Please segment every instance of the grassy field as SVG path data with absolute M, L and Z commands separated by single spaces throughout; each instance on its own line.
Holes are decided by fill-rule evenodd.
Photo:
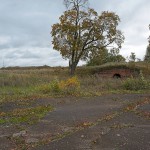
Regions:
M 19 68 L 21 67 L 4 68 L 0 69 L 0 124 L 3 127 L 9 126 L 10 127 L 14 126 L 22 130 L 36 123 L 44 117 L 48 113 L 55 109 L 52 103 L 49 103 L 50 98 L 57 98 L 55 100 L 64 97 L 65 100 L 67 96 L 72 98 L 81 97 L 91 97 L 111 94 L 138 93 L 150 93 L 150 65 L 141 63 L 135 63 L 137 64 L 130 63 L 132 64 L 122 64 L 118 66 L 115 64 L 106 64 L 102 66 L 88 67 L 85 66 L 77 68 L 76 73 L 73 77 L 69 75 L 69 71 L 67 67 L 49 67 L 45 66 L 41 67 L 31 67 Z M 116 79 L 112 78 L 102 78 L 94 73 L 97 71 L 100 71 L 106 69 L 110 69 L 114 67 L 129 67 L 133 69 L 137 69 L 142 70 L 138 77 L 134 78 L 133 77 L 127 78 Z M 48 100 L 45 104 L 43 99 Z
M 114 64 L 107 64 L 103 66 L 99 67 L 100 66 L 94 67 L 79 67 L 77 68 L 75 77 L 73 78 L 70 77 L 68 67 L 49 67 L 45 66 L 41 67 L 35 67 L 21 68 L 17 67 L 11 68 L 4 68 L 0 70 L 0 103 L 11 101 L 16 101 L 43 98 L 51 97 L 74 96 L 98 96 L 103 94 L 118 93 L 130 93 L 149 92 L 150 72 L 150 64 L 137 63 L 135 64 L 121 64 L 127 66 L 131 68 L 137 68 L 143 71 L 141 76 L 137 77 L 137 79 L 132 78 L 128 79 L 117 79 L 109 78 L 105 79 L 94 75 L 93 71 L 100 69 L 114 66 Z M 141 88 L 128 88 L 128 86 L 132 86 L 132 81 L 134 84 L 135 80 L 143 82 L 144 83 L 138 83 L 134 86 L 140 86 Z M 141 84 L 145 84 L 147 85 L 142 88 Z

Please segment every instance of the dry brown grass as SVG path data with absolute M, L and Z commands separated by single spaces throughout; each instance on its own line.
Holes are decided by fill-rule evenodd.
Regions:
M 47 67 L 35 68 L 37 67 L 23 68 L 11 68 L 1 69 L 0 72 L 0 96 L 1 102 L 19 99 L 32 99 L 41 97 L 62 96 L 68 96 L 66 95 L 62 95 L 59 93 L 57 94 L 49 91 L 49 89 L 46 89 L 48 92 L 44 93 L 39 87 L 49 88 L 49 84 L 50 84 L 57 79 L 59 83 L 60 82 L 66 80 L 70 78 L 69 71 L 67 67 L 49 67 L 45 66 Z M 125 91 L 122 85 L 123 85 L 123 80 L 125 79 L 118 80 L 111 78 L 106 79 L 98 76 L 93 75 L 93 70 L 97 68 L 98 68 L 98 66 L 96 67 L 78 67 L 76 71 L 76 75 L 80 82 L 80 93 L 73 95 L 76 96 L 87 96 L 100 95 L 106 93 L 115 93 L 128 92 L 132 92 L 130 91 Z M 149 69 L 150 67 L 145 65 L 144 63 L 137 63 L 136 65 L 143 70 L 144 75 L 146 75 L 146 80 L 150 81 L 150 77 L 149 76 L 150 72 Z M 112 64 L 106 64 L 105 67 L 111 67 Z

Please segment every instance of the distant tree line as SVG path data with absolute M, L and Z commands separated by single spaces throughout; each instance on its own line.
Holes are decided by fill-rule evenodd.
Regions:
M 150 62 L 150 37 L 149 35 L 148 42 L 148 46 L 147 47 L 145 56 L 144 61 L 149 62 Z M 149 26 L 149 31 L 150 29 L 150 24 Z
M 126 60 L 123 56 L 119 54 L 119 51 L 117 51 L 114 49 L 113 49 L 109 51 L 109 50 L 105 48 L 103 49 L 102 49 L 99 51 L 98 52 L 96 55 L 91 55 L 91 56 L 87 62 L 87 66 L 101 65 L 109 62 L 125 62 Z

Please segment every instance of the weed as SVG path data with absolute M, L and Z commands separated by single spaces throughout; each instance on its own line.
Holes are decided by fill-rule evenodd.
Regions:
M 49 67 L 44 68 L 40 67 L 26 68 L 8 68 L 0 71 L 0 103 L 11 101 L 15 101 L 30 100 L 41 98 L 46 98 L 60 96 L 58 97 L 65 96 L 98 96 L 103 94 L 116 93 L 133 93 L 131 92 L 138 93 L 149 92 L 150 88 L 149 87 L 150 80 L 148 76 L 143 78 L 141 75 L 139 82 L 139 78 L 131 78 L 124 81 L 120 80 L 115 80 L 111 78 L 102 78 L 97 75 L 93 74 L 93 70 L 98 71 L 103 70 L 103 67 L 107 69 L 107 68 L 111 68 L 112 64 L 108 64 L 100 67 L 78 67 L 76 71 L 76 76 L 71 79 L 68 73 L 68 68 L 63 67 L 57 67 L 53 68 Z M 144 65 L 138 64 L 142 68 L 144 68 Z M 137 91 L 135 90 L 140 89 Z M 144 73 L 145 75 L 145 70 Z
M 75 95 L 80 88 L 80 83 L 77 77 L 72 77 L 65 80 L 62 80 L 60 81 L 57 79 L 52 80 L 49 84 L 40 85 L 38 89 L 40 91 L 44 94 L 64 95 Z
M 51 92 L 58 93 L 62 90 L 61 89 L 59 85 L 59 81 L 60 80 L 57 79 L 53 80 L 50 84 L 50 88 Z
M 123 110 L 123 111 L 128 112 L 136 112 L 136 111 L 138 107 L 144 105 L 145 104 L 149 104 L 150 102 L 150 100 L 146 98 L 146 99 L 141 100 L 134 103 L 131 103 L 126 106 Z
M 111 126 L 111 128 L 116 129 L 129 128 L 130 128 L 135 126 L 132 124 L 115 124 Z
M 73 95 L 77 93 L 79 91 L 80 87 L 80 83 L 77 77 L 72 77 L 66 80 L 64 80 L 59 83 L 59 87 L 64 94 L 67 95 Z
M 83 122 L 82 122 L 76 125 L 77 128 L 85 128 L 95 125 L 94 122 L 85 121 Z
M 53 110 L 53 107 L 49 105 L 45 106 L 38 106 L 33 108 L 21 109 L 16 109 L 10 112 L 4 113 L 3 114 L 1 117 L 0 123 L 2 124 L 7 123 L 11 123 L 16 124 L 25 123 L 32 124 L 36 122 L 43 117 L 49 112 Z
M 114 113 L 106 115 L 100 119 L 98 119 L 98 122 L 106 122 L 120 115 L 122 113 L 115 112 Z
M 126 79 L 123 83 L 123 87 L 127 90 L 141 90 L 150 89 L 150 81 L 145 79 L 142 72 L 140 72 L 140 77 L 138 78 L 133 78 L 133 77 Z

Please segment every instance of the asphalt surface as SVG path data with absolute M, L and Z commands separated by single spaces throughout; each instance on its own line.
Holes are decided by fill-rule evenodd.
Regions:
M 43 150 L 150 150 L 150 94 L 122 94 L 118 95 L 109 95 L 97 97 L 85 98 L 69 98 L 55 99 L 37 100 L 37 104 L 41 105 L 42 103 L 46 104 L 50 104 L 55 106 L 55 110 L 49 113 L 42 119 L 37 123 L 24 129 L 25 133 L 18 136 L 24 143 L 26 145 L 26 149 Z M 15 128 L 2 126 L 0 145 L 1 143 L 0 149 L 5 150 L 19 149 L 16 145 L 10 138 L 17 133 L 21 133 Z M 126 109 L 130 103 L 137 105 L 131 110 Z M 137 103 L 137 101 L 142 101 L 142 103 Z

